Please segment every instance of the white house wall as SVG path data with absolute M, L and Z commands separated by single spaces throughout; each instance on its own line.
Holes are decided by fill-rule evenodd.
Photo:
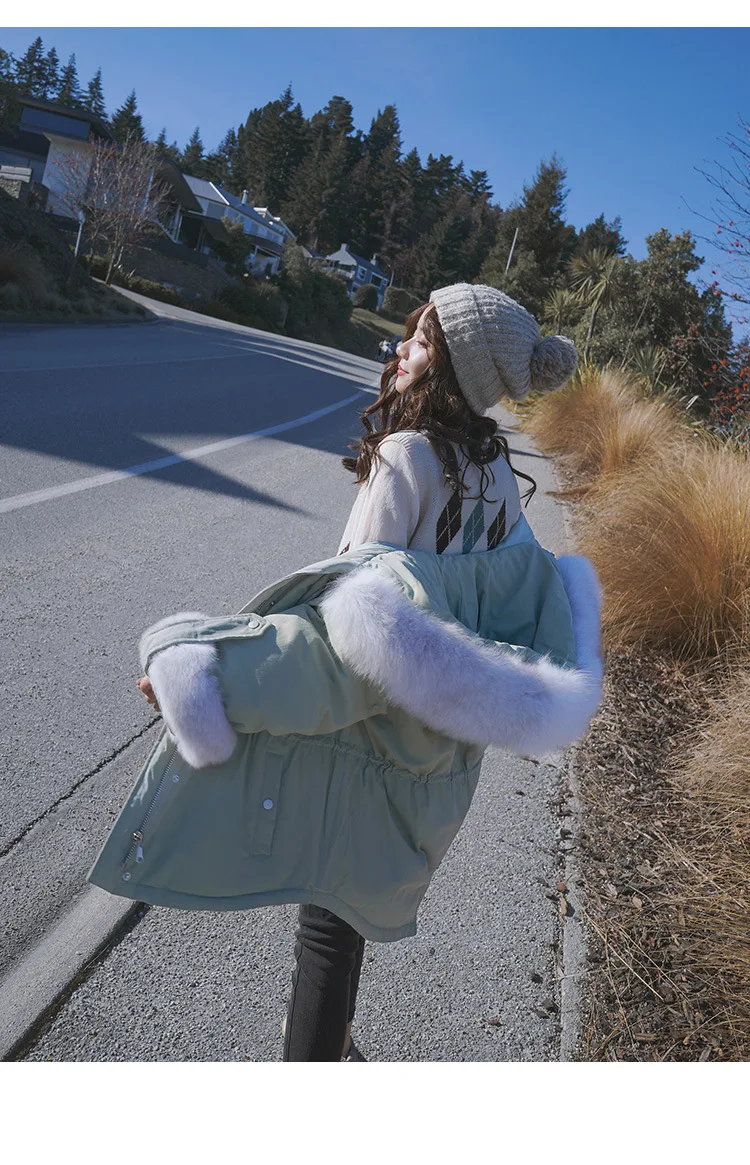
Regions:
M 42 181 L 49 191 L 47 206 L 49 212 L 75 217 L 77 212 L 76 206 L 77 196 L 82 196 L 87 185 L 93 157 L 92 149 L 87 142 L 77 142 L 50 138 L 50 145 Z

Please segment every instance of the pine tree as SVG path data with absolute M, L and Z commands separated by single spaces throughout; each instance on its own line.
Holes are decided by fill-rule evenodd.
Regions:
M 172 160 L 176 165 L 180 166 L 182 162 L 182 156 L 176 142 L 168 143 L 166 135 L 166 128 L 162 128 L 154 144 L 158 152 Z
M 93 78 L 89 81 L 83 102 L 86 109 L 94 114 L 103 120 L 106 118 L 106 110 L 103 91 L 101 68 L 98 68 Z
M 20 109 L 16 96 L 15 69 L 16 63 L 12 55 L 0 47 L 0 132 L 15 127 L 20 119 Z
M 564 188 L 566 172 L 554 155 L 550 162 L 541 162 L 531 186 L 524 186 L 521 202 L 507 209 L 500 225 L 497 242 L 480 270 L 481 281 L 499 288 L 520 302 L 536 316 L 542 313 L 544 303 L 564 279 L 566 265 L 574 253 L 577 239 L 575 228 L 564 222 L 564 209 L 567 192 Z M 506 269 L 512 252 L 511 268 Z
M 622 225 L 620 216 L 616 217 L 611 224 L 605 221 L 604 214 L 600 214 L 596 219 L 578 232 L 575 254 L 578 256 L 597 248 L 601 248 L 613 254 L 624 256 L 627 249 L 627 241 L 622 237 L 621 230 Z
M 184 151 L 182 152 L 181 163 L 182 169 L 188 174 L 195 177 L 203 177 L 204 149 L 200 136 L 199 127 L 196 127 L 187 144 Z
M 75 54 L 71 54 L 67 64 L 60 73 L 59 84 L 55 99 L 62 104 L 76 108 L 82 108 L 84 104 L 78 77 Z
M 204 166 L 207 176 L 237 196 L 241 194 L 242 188 L 239 184 L 239 174 L 241 163 L 241 153 L 236 131 L 232 128 L 227 133 L 215 151 L 206 156 Z
M 145 134 L 141 117 L 137 110 L 137 106 L 135 90 L 133 90 L 123 105 L 115 113 L 110 122 L 110 129 L 117 142 L 124 143 L 129 137 L 139 141 L 145 141 Z
M 360 220 L 359 243 L 367 257 L 379 251 L 390 255 L 393 249 L 391 243 L 397 206 L 402 192 L 403 179 L 399 163 L 402 146 L 398 116 L 395 106 L 387 105 L 373 120 L 369 131 L 364 140 L 364 150 L 370 161 L 367 188 L 364 193 L 364 203 Z
M 16 64 L 13 55 L 0 47 L 0 82 L 8 85 L 15 84 Z
M 41 97 L 44 91 L 46 82 L 46 64 L 43 43 L 40 35 L 32 43 L 21 58 L 16 63 L 14 81 L 20 94 L 36 97 Z
M 254 205 L 266 205 L 276 210 L 288 197 L 293 175 L 304 157 L 307 143 L 305 121 L 299 104 L 294 105 L 290 85 L 278 99 L 250 112 L 244 125 L 239 128 L 238 139 L 241 150 L 241 163 L 236 177 L 248 191 Z
M 59 58 L 55 48 L 53 47 L 47 52 L 44 63 L 44 91 L 40 94 L 44 99 L 55 100 L 55 95 L 59 86 L 60 74 L 60 69 Z
M 280 213 L 296 233 L 315 250 L 329 251 L 338 247 L 343 241 L 351 241 L 359 190 L 352 185 L 353 169 L 361 153 L 359 137 L 353 136 L 353 112 L 351 104 L 344 97 L 334 96 L 324 109 L 313 115 L 307 127 L 307 155 L 296 171 L 290 184 L 288 200 L 282 204 Z

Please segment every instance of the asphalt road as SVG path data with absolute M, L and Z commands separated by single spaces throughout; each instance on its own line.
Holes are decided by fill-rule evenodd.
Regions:
M 160 728 L 135 687 L 138 636 L 153 620 L 179 609 L 232 613 L 262 586 L 299 566 L 335 554 L 354 495 L 353 478 L 340 466 L 381 370 L 372 361 L 157 306 L 161 322 L 118 326 L 0 328 L 0 522 L 3 718 L 0 746 L 0 912 L 4 937 L 0 973 L 14 970 L 81 892 L 88 868 Z M 559 756 L 535 765 L 488 750 L 476 803 L 423 904 L 418 937 L 395 944 L 367 944 L 356 1032 L 366 1057 L 381 1060 L 546 1060 L 558 1058 L 559 914 L 553 892 L 560 870 L 559 820 L 549 802 L 559 784 Z M 295 909 L 290 907 L 227 915 L 152 909 L 86 977 L 24 1055 L 29 1060 L 278 1060 L 279 1028 L 291 966 Z M 539 491 L 525 512 L 542 543 L 559 554 L 568 548 L 562 511 L 544 491 L 554 485 L 549 463 L 512 431 L 512 463 L 537 479 Z

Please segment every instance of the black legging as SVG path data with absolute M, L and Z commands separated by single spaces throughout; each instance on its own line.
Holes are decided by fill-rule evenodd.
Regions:
M 288 1005 L 283 1061 L 313 1062 L 339 1061 L 342 1056 L 347 1024 L 353 1019 L 364 950 L 365 941 L 353 928 L 329 911 L 314 905 L 301 905 L 299 911 L 295 950 L 296 965 L 293 973 L 291 994 Z

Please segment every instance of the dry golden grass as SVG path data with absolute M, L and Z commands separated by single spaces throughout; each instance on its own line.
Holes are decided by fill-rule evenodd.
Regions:
M 704 659 L 743 647 L 750 633 L 750 459 L 747 454 L 709 440 L 677 443 L 655 466 L 640 462 L 618 477 L 609 491 L 597 491 L 580 523 L 579 548 L 597 567 L 604 591 L 603 632 L 610 645 L 642 643 L 673 651 L 678 658 Z
M 705 1038 L 701 1059 L 718 1054 L 741 1059 L 750 1039 L 750 566 L 750 455 L 740 447 L 689 431 L 675 411 L 639 394 L 636 384 L 614 373 L 596 374 L 586 368 L 566 390 L 521 409 L 523 425 L 545 452 L 563 455 L 564 474 L 583 485 L 584 501 L 576 513 L 577 549 L 593 560 L 603 585 L 603 638 L 608 647 L 631 652 L 642 668 L 644 659 L 684 662 L 698 688 L 706 684 L 719 695 L 708 700 L 702 717 L 687 717 L 664 773 L 672 793 L 661 794 L 649 750 L 645 745 L 642 768 L 619 776 L 620 752 L 631 759 L 639 741 L 633 725 L 642 713 L 641 738 L 659 744 L 679 693 L 668 687 L 660 713 L 646 696 L 617 724 L 610 750 L 588 743 L 603 820 L 614 819 L 638 841 L 643 833 L 643 806 L 655 819 L 648 829 L 654 847 L 643 870 L 658 867 L 665 883 L 650 894 L 637 890 L 646 905 L 612 920 L 612 904 L 591 905 L 591 926 L 611 936 L 617 931 L 621 959 L 644 988 L 646 1003 L 619 1003 L 622 1023 L 651 1021 L 653 1030 L 631 1033 L 633 1040 L 655 1041 L 668 1032 L 659 1058 L 677 1058 Z M 685 973 L 670 985 L 667 970 L 677 959 Z M 645 790 L 641 809 L 633 806 L 632 789 Z M 628 702 L 628 690 L 619 690 L 617 710 Z M 681 997 L 682 984 L 690 982 L 690 998 Z M 729 1036 L 711 1043 L 719 1028 Z M 671 1028 L 680 1029 L 678 1045 L 672 1039 Z M 649 1009 L 649 991 L 657 1002 Z
M 545 453 L 565 455 L 567 469 L 579 480 L 574 492 L 580 494 L 596 489 L 609 488 L 613 478 L 639 464 L 657 465 L 662 458 L 669 456 L 671 448 L 687 438 L 687 430 L 674 406 L 665 400 L 658 401 L 647 397 L 634 377 L 620 370 L 609 369 L 602 372 L 585 365 L 563 390 L 537 399 L 524 415 L 523 426 Z
M 36 254 L 17 245 L 0 245 L 0 288 L 15 287 L 25 296 L 33 300 L 44 293 L 46 289 L 46 283 L 42 266 Z
M 750 662 L 729 669 L 721 698 L 712 702 L 711 717 L 700 730 L 691 751 L 672 779 L 690 795 L 694 808 L 694 835 L 690 847 L 670 845 L 671 855 L 678 873 L 674 894 L 681 907 L 686 935 L 694 945 L 694 960 L 708 979 L 720 983 L 731 1004 L 728 1008 L 738 1038 L 750 1036 Z

